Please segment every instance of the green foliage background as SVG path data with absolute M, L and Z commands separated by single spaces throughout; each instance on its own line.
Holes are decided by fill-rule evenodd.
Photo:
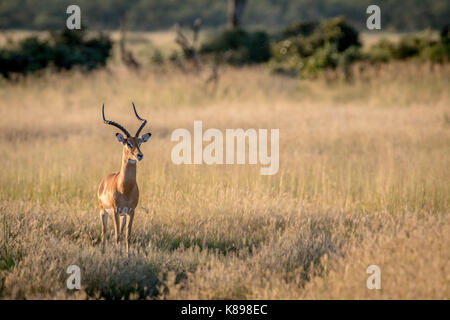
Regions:
M 31 29 L 61 29 L 67 18 L 66 9 L 69 4 L 76 4 L 81 7 L 83 24 L 95 29 L 118 29 L 120 17 L 123 13 L 127 14 L 130 28 L 134 30 L 147 30 L 164 29 L 170 27 L 175 23 L 189 25 L 198 17 L 202 18 L 204 26 L 215 27 L 224 25 L 226 21 L 227 0 L 104 0 L 100 1 L 84 0 L 0 0 L 0 28 Z M 283 26 L 298 20 L 319 20 L 345 14 L 351 24 L 358 28 L 364 28 L 367 16 L 366 9 L 370 4 L 376 4 L 380 6 L 382 13 L 382 25 L 384 30 L 409 31 L 427 28 L 440 29 L 447 23 L 450 15 L 450 0 L 385 0 L 381 1 L 365 0 L 249 0 L 244 14 L 243 21 L 246 27 L 258 26 L 267 28 Z
M 31 73 L 50 67 L 58 71 L 71 69 L 77 67 L 85 71 L 93 70 L 100 67 L 104 67 L 111 53 L 113 43 L 109 37 L 101 34 L 95 37 L 86 38 L 84 30 L 71 31 L 66 29 L 61 32 L 53 32 L 48 39 L 40 39 L 34 36 L 28 37 L 21 40 L 17 43 L 9 43 L 9 45 L 0 49 L 0 75 L 8 79 L 12 73 L 25 75 Z

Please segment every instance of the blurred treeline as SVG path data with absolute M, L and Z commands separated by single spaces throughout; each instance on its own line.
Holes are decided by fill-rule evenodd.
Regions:
M 213 64 L 216 71 L 218 64 L 228 63 L 238 66 L 250 64 L 267 63 L 269 69 L 273 72 L 299 76 L 303 78 L 314 78 L 332 70 L 344 74 L 346 81 L 352 78 L 351 66 L 355 63 L 376 64 L 399 60 L 412 60 L 429 62 L 433 64 L 441 64 L 450 62 L 450 34 L 448 26 L 442 28 L 438 36 L 430 30 L 405 35 L 398 41 L 393 42 L 385 38 L 365 48 L 362 47 L 358 31 L 348 23 L 345 17 L 340 16 L 320 21 L 301 21 L 291 24 L 272 34 L 262 31 L 250 31 L 240 28 L 224 29 L 211 33 L 200 46 L 191 45 L 187 42 L 180 42 L 182 50 L 174 51 L 168 55 L 156 48 L 149 62 L 156 65 L 171 64 L 179 66 L 186 72 L 185 64 L 192 64 L 198 72 L 201 64 Z M 12 41 L 0 50 L 0 76 L 10 79 L 12 75 L 24 75 L 45 69 L 49 67 L 57 71 L 75 68 L 87 71 L 106 66 L 113 44 L 112 40 L 105 34 L 87 36 L 85 29 L 71 31 L 66 29 L 60 32 L 51 32 L 49 38 L 42 39 L 32 36 L 16 42 Z M 138 70 L 142 64 L 135 60 L 131 52 L 126 50 L 122 40 L 122 61 L 128 66 Z M 134 61 L 131 65 L 130 58 Z
M 7 29 L 18 29 L 59 30 L 64 26 L 67 18 L 66 9 L 69 4 L 76 4 L 80 6 L 82 14 L 82 23 L 92 29 L 117 29 L 124 14 L 126 15 L 128 27 L 132 30 L 148 30 L 165 29 L 177 23 L 188 26 L 195 18 L 202 18 L 203 26 L 210 27 L 218 27 L 226 24 L 227 16 L 227 0 L 107 0 L 96 1 L 88 0 L 0 0 L 0 28 Z M 365 28 L 365 22 L 367 18 L 366 9 L 370 4 L 376 4 L 380 6 L 382 14 L 382 30 L 405 31 L 412 31 L 427 28 L 439 30 L 447 23 L 450 16 L 450 0 L 386 0 L 375 2 L 371 0 L 248 0 L 242 19 L 244 27 L 257 27 L 267 29 L 280 27 L 298 21 L 320 20 L 340 15 L 346 16 L 350 24 L 359 29 Z

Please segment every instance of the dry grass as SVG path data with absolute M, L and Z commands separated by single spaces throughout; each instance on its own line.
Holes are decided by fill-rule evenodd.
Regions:
M 256 298 L 369 298 L 391 299 L 396 298 L 450 298 L 449 260 L 450 148 L 449 97 L 450 71 L 448 66 L 433 69 L 425 65 L 395 64 L 371 70 L 351 84 L 341 83 L 306 82 L 270 75 L 264 68 L 224 69 L 218 88 L 204 87 L 206 72 L 197 77 L 166 68 L 146 69 L 137 75 L 116 67 L 86 75 L 77 72 L 32 78 L 16 84 L 0 83 L 0 145 L 2 152 L 2 168 L 0 175 L 0 298 Z M 105 256 L 100 253 L 100 222 L 97 210 L 96 189 L 103 176 L 120 168 L 121 148 L 113 136 L 114 129 L 103 125 L 100 119 L 101 102 L 105 102 L 108 116 L 121 122 L 134 130 L 138 125 L 131 112 L 131 99 L 149 120 L 153 138 L 142 148 L 146 158 L 138 166 L 138 177 L 141 193 L 132 239 L 133 255 L 128 259 L 113 246 L 111 234 Z M 259 166 L 175 166 L 170 159 L 172 130 L 182 127 L 192 130 L 193 120 L 203 120 L 203 128 L 280 128 L 280 170 L 276 176 L 259 176 Z M 66 268 L 73 263 L 82 268 L 82 290 L 74 293 L 66 290 Z M 382 290 L 368 290 L 366 268 L 372 264 L 380 265 L 382 272 Z

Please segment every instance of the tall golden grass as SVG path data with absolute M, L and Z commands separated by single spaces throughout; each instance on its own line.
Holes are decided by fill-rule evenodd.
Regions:
M 449 217 L 450 191 L 450 67 L 401 63 L 370 68 L 352 82 L 303 81 L 269 74 L 264 67 L 223 68 L 217 87 L 205 85 L 206 71 L 196 76 L 168 67 L 148 68 L 134 74 L 117 65 L 88 75 L 78 72 L 32 77 L 17 83 L 0 83 L 0 141 L 2 167 L 0 171 L 0 299 L 71 298 L 311 299 L 321 298 L 380 299 L 404 298 L 421 299 L 450 299 L 450 221 Z M 100 221 L 97 209 L 96 190 L 102 177 L 120 168 L 121 148 L 114 136 L 114 129 L 101 123 L 100 107 L 104 101 L 108 116 L 134 131 L 139 124 L 132 113 L 131 101 L 135 102 L 141 115 L 148 119 L 152 140 L 141 148 L 145 156 L 138 166 L 138 181 L 141 193 L 133 230 L 131 257 L 122 256 L 113 243 L 111 223 L 106 253 L 102 256 L 100 245 Z M 192 130 L 193 120 L 202 120 L 204 128 L 280 128 L 280 170 L 275 176 L 260 176 L 258 166 L 222 165 L 174 165 L 171 161 L 171 133 L 176 127 Z M 73 263 L 81 268 L 81 291 L 66 290 L 66 268 Z M 382 290 L 368 290 L 366 268 L 373 264 L 380 266 L 382 274 Z

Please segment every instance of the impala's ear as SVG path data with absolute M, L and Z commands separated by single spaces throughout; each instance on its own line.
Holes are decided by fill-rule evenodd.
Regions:
M 123 143 L 125 140 L 124 136 L 120 133 L 116 133 L 116 137 L 119 142 Z
M 141 139 L 142 144 L 144 142 L 146 142 L 150 139 L 151 135 L 151 133 L 146 133 L 142 135 L 140 141 Z

